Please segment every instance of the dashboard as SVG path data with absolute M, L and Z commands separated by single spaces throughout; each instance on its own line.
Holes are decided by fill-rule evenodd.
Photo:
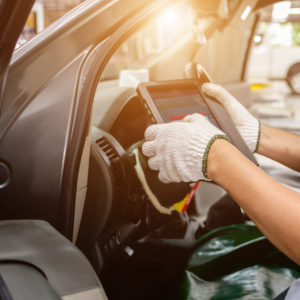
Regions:
M 79 246 L 92 261 L 94 265 L 99 265 L 100 271 L 108 260 L 122 250 L 133 239 L 137 239 L 154 232 L 165 238 L 184 238 L 187 223 L 186 216 L 176 212 L 170 216 L 161 214 L 153 207 L 141 185 L 134 170 L 136 160 L 132 154 L 132 150 L 140 147 L 143 140 L 145 130 L 152 122 L 151 118 L 135 90 L 129 87 L 108 86 L 100 84 L 95 96 L 95 115 L 93 120 L 91 153 L 89 166 L 88 187 L 87 195 L 77 242 Z M 159 181 L 156 173 L 148 168 L 147 161 L 143 161 L 143 165 L 147 179 L 160 202 L 167 207 L 183 199 L 190 190 L 190 185 L 186 183 L 178 184 L 174 183 L 164 184 Z M 101 258 L 92 249 L 94 244 L 98 245 Z
M 148 114 L 139 98 L 137 94 L 133 94 L 113 123 L 109 131 L 111 135 L 115 137 L 123 147 L 125 149 L 127 149 L 135 143 L 144 139 L 144 133 L 147 127 L 152 123 L 151 118 Z

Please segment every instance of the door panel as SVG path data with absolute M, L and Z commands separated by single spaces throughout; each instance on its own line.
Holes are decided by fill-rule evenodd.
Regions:
M 46 220 L 71 239 L 72 236 L 75 201 L 78 175 L 84 142 L 88 133 L 92 99 L 87 96 L 80 97 L 81 90 L 89 82 L 83 63 L 93 47 L 106 39 L 134 13 L 152 2 L 148 0 L 137 1 L 133 0 L 124 1 L 110 0 L 91 0 L 85 2 L 79 7 L 48 27 L 45 31 L 18 49 L 14 54 L 9 70 L 5 92 L 1 109 L 0 124 L 0 161 L 6 164 L 10 170 L 10 183 L 6 186 L 0 186 L 0 219 L 35 218 Z
M 9 128 L 1 140 L 0 155 L 1 160 L 7 163 L 11 172 L 11 182 L 6 188 L 0 189 L 0 219 L 34 218 L 47 220 L 57 228 L 60 212 L 60 200 L 61 186 L 67 142 L 70 134 L 69 130 L 73 111 L 76 104 L 73 100 L 73 96 L 79 70 L 86 53 L 83 53 L 51 80 L 47 86 L 36 95 Z

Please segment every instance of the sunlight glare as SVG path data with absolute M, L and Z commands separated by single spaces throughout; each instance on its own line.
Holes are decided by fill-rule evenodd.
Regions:
M 246 20 L 252 9 L 252 8 L 249 4 L 244 10 L 241 16 L 242 21 L 243 20 Z
M 272 20 L 276 22 L 282 22 L 286 21 L 287 18 L 289 14 L 289 12 L 291 5 L 291 1 L 284 1 L 286 2 L 282 2 L 274 4 L 272 14 Z
M 173 9 L 168 9 L 163 12 L 162 13 L 159 18 L 164 23 L 169 25 L 178 22 L 179 18 L 178 12 Z

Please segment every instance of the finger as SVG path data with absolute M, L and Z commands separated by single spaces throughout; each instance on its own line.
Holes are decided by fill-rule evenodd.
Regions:
M 204 83 L 202 86 L 202 91 L 206 94 L 220 101 L 225 107 L 236 101 L 232 95 L 225 89 L 221 86 L 216 84 L 210 83 Z
M 164 183 L 170 183 L 171 181 L 169 177 L 167 176 L 166 172 L 163 171 L 165 170 L 161 170 L 158 175 L 159 180 Z
M 193 113 L 195 114 L 187 115 L 183 120 L 183 121 L 188 122 L 201 122 L 205 117 L 202 115 L 198 113 Z
M 145 156 L 150 157 L 155 155 L 156 153 L 156 146 L 157 142 L 155 141 L 148 141 L 150 142 L 145 142 L 142 146 L 142 151 Z
M 151 140 L 155 139 L 160 130 L 161 125 L 152 125 L 148 127 L 145 132 L 145 139 L 147 140 Z
M 151 157 L 148 161 L 149 168 L 153 170 L 158 171 L 160 166 L 159 159 L 157 156 L 153 156 L 155 157 Z
M 188 122 L 195 123 L 200 126 L 204 127 L 205 126 L 214 126 L 208 118 L 207 116 L 204 116 L 198 113 L 194 113 L 196 114 L 190 115 L 184 118 L 184 121 Z

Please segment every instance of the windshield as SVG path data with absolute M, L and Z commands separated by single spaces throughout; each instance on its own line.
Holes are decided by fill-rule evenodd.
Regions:
M 108 80 L 117 79 L 121 70 L 131 68 L 137 69 L 144 68 L 148 68 L 169 48 L 174 47 L 175 44 L 180 43 L 180 40 L 186 38 L 188 34 L 191 34 L 192 24 L 191 11 L 189 5 L 186 3 L 180 3 L 161 12 L 159 15 L 140 30 L 125 41 L 114 54 L 111 58 L 100 80 Z
M 247 39 L 250 31 L 240 31 L 237 25 L 228 26 L 229 21 L 239 6 L 237 1 L 229 1 L 228 6 L 224 5 L 225 1 L 214 1 L 214 6 L 208 1 L 184 0 L 174 5 L 170 6 L 161 12 L 149 22 L 128 38 L 121 45 L 110 59 L 101 77 L 101 82 L 105 81 L 118 80 L 121 76 L 123 70 L 133 69 L 136 70 L 145 69 L 149 74 L 148 80 L 167 80 L 183 78 L 183 71 L 187 63 L 191 61 L 196 61 L 204 66 L 216 82 L 232 81 L 240 78 L 240 73 L 235 70 L 241 66 L 245 55 L 246 47 L 238 46 L 238 49 L 231 50 L 242 39 Z M 228 62 L 230 69 L 226 68 L 226 77 L 220 67 L 220 63 L 218 58 L 220 48 L 227 59 L 223 59 Z M 237 67 L 235 69 L 232 63 L 229 63 L 233 50 Z M 246 23 L 253 23 L 253 18 L 247 18 Z M 221 34 L 217 29 L 223 28 Z M 212 38 L 210 34 L 217 32 Z M 204 1 L 207 5 L 203 5 Z

